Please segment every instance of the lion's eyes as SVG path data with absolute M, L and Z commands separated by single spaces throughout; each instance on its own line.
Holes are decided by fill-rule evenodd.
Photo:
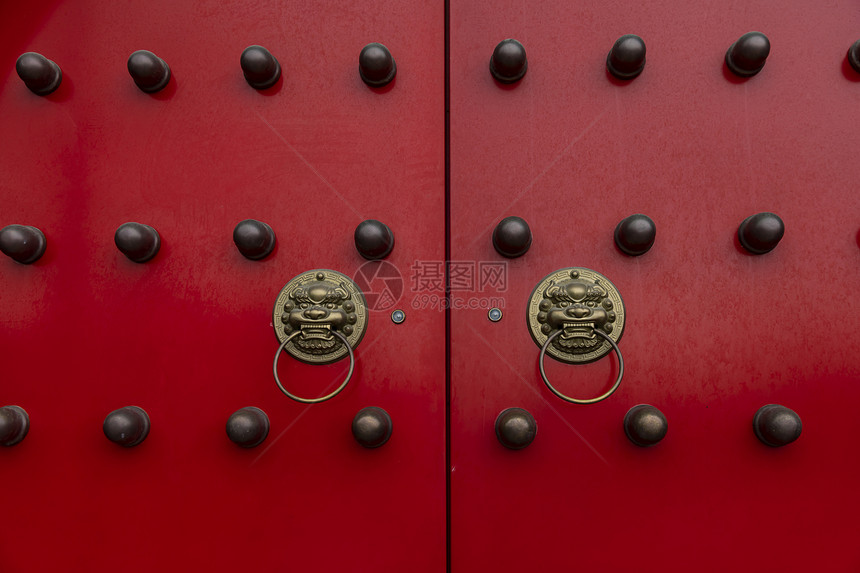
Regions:
M 561 308 L 565 308 L 569 306 L 569 302 L 563 301 L 564 302 L 560 302 L 559 305 Z
M 593 301 L 589 301 L 586 303 L 588 307 L 595 307 L 595 303 Z
M 299 306 L 303 309 L 307 309 L 309 306 L 307 303 L 303 303 Z
M 329 303 L 325 305 L 327 309 L 333 309 L 334 307 L 335 306 L 331 303 Z

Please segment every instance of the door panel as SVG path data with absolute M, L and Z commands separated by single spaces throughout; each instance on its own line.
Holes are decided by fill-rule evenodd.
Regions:
M 503 320 L 491 323 L 484 308 L 451 313 L 451 570 L 504 569 L 610 571 L 625 570 L 776 570 L 853 570 L 860 559 L 855 545 L 857 500 L 847 485 L 860 468 L 860 459 L 848 451 L 858 391 L 860 340 L 857 328 L 858 205 L 855 190 L 860 168 L 852 158 L 858 114 L 858 76 L 844 60 L 860 25 L 857 12 L 838 5 L 720 2 L 688 4 L 665 1 L 645 4 L 547 2 L 533 7 L 511 2 L 451 3 L 451 260 L 507 262 Z M 526 306 L 533 287 L 550 272 L 580 266 L 601 272 L 617 286 L 626 306 L 626 326 L 619 345 L 627 367 L 619 390 L 597 405 L 575 405 L 559 400 L 543 385 L 538 368 L 538 349 L 526 326 Z M 546 359 L 547 375 L 561 391 L 581 398 L 608 391 L 618 371 L 616 358 L 608 356 L 590 364 L 570 365 Z M 758 408 L 773 402 L 796 410 L 804 426 L 799 440 L 784 447 L 770 448 L 757 441 L 750 422 Z M 723 64 L 727 48 L 751 29 L 766 33 L 773 48 L 762 72 L 746 81 L 735 77 Z M 768 255 L 750 255 L 738 244 L 737 227 L 746 217 L 765 210 L 779 214 L 786 226 L 784 239 Z M 655 405 L 668 417 L 668 434 L 658 445 L 643 449 L 628 441 L 621 423 L 629 408 L 642 403 Z M 629 82 L 613 79 L 604 66 L 615 39 L 626 33 L 641 35 L 648 48 L 644 73 Z M 531 446 L 516 451 L 503 448 L 494 435 L 495 416 L 508 407 L 523 407 L 535 416 L 538 432 Z M 614 244 L 613 231 L 622 219 L 637 212 L 651 216 L 657 227 L 655 247 L 640 257 L 625 256 Z M 521 41 L 528 55 L 528 73 L 510 86 L 495 81 L 486 66 L 496 44 L 507 37 Z M 533 242 L 525 256 L 506 260 L 494 250 L 491 239 L 495 225 L 506 216 L 522 216 L 530 225 Z M 463 288 L 452 297 L 487 299 L 487 290 Z
M 46 255 L 31 266 L 0 260 L 0 345 L 3 355 L 2 404 L 20 404 L 30 414 L 31 432 L 21 444 L 3 450 L 2 479 L 9 527 L 0 544 L 5 571 L 283 570 L 440 570 L 445 562 L 445 315 L 435 311 L 411 311 L 401 326 L 389 320 L 391 309 L 370 311 L 368 331 L 357 349 L 354 378 L 338 398 L 312 407 L 293 402 L 278 391 L 271 374 L 275 348 L 271 307 L 286 281 L 309 269 L 330 268 L 352 276 L 367 262 L 356 252 L 352 233 L 362 219 L 380 219 L 392 228 L 397 244 L 386 262 L 405 270 L 416 260 L 444 260 L 443 6 L 378 1 L 358 7 L 320 3 L 118 2 L 91 0 L 26 7 L 18 3 L 1 7 L 4 33 L 0 186 L 4 206 L 0 224 L 34 224 L 48 237 Z M 286 384 L 299 395 L 318 396 L 344 379 L 348 361 L 312 367 L 283 356 L 279 371 Z M 152 432 L 140 446 L 124 449 L 106 440 L 100 427 L 108 412 L 131 404 L 146 409 Z M 62 67 L 63 81 L 57 92 L 42 98 L 28 91 L 14 72 L 14 60 L 25 51 L 40 52 Z M 113 234 L 128 220 L 149 224 L 160 232 L 162 249 L 150 263 L 133 264 L 115 248 Z M 169 63 L 173 77 L 164 91 L 149 95 L 136 88 L 125 66 L 128 56 L 137 49 L 149 49 Z M 368 89 L 357 73 L 358 52 L 368 42 L 386 43 L 399 66 L 397 79 L 386 88 Z M 245 82 L 238 61 L 243 48 L 263 44 L 281 61 L 283 79 L 270 90 L 256 91 Z M 357 410 L 370 405 L 382 407 L 393 417 L 393 437 L 384 447 L 368 451 L 354 441 L 349 427 Z M 243 449 L 228 441 L 224 427 L 231 412 L 254 405 L 269 414 L 269 437 L 257 448 Z M 260 262 L 243 258 L 232 242 L 233 228 L 244 218 L 270 223 L 279 241 L 274 252 Z

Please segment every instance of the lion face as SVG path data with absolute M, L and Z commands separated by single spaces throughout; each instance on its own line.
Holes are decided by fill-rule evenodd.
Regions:
M 591 281 L 579 278 L 579 272 L 573 271 L 570 279 L 556 283 L 552 281 L 544 291 L 543 298 L 539 304 L 538 322 L 542 324 L 541 331 L 547 335 L 556 330 L 562 330 L 561 334 L 555 337 L 552 344 L 561 351 L 574 354 L 585 354 L 594 350 L 603 343 L 603 339 L 595 335 L 595 329 L 599 329 L 608 334 L 613 330 L 616 314 L 613 310 L 613 303 L 606 289 L 601 285 L 599 280 Z
M 356 322 L 355 305 L 350 299 L 349 291 L 345 285 L 320 280 L 295 287 L 288 295 L 289 300 L 283 305 L 284 313 L 280 316 L 288 334 L 298 330 L 301 334 L 292 340 L 300 350 L 310 354 L 317 355 L 329 354 L 343 344 L 332 332 L 339 331 L 346 337 L 353 333 L 353 326 Z

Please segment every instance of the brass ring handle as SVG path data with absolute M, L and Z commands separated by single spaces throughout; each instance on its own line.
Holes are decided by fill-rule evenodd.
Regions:
M 345 379 L 338 388 L 328 395 L 318 398 L 311 399 L 298 397 L 286 390 L 279 379 L 277 371 L 279 358 L 287 344 L 294 338 L 302 332 L 297 331 L 287 337 L 279 347 L 273 362 L 273 372 L 275 380 L 280 390 L 287 396 L 295 401 L 307 404 L 313 404 L 323 402 L 332 398 L 341 392 L 347 385 L 353 374 L 355 363 L 354 353 L 346 338 L 339 331 L 334 330 L 330 331 L 339 338 L 348 350 L 350 362 L 349 370 Z
M 563 394 L 553 387 L 546 375 L 544 367 L 544 359 L 547 349 L 551 343 L 563 330 L 557 330 L 547 338 L 541 348 L 539 360 L 539 367 L 541 376 L 547 387 L 558 397 L 568 402 L 579 404 L 592 404 L 604 400 L 614 393 L 620 385 L 624 371 L 624 364 L 621 352 L 616 343 L 613 339 L 603 332 L 596 328 L 592 331 L 606 340 L 615 352 L 618 358 L 619 364 L 619 370 L 617 378 L 613 386 L 605 393 L 595 398 L 589 399 L 578 399 L 572 398 Z

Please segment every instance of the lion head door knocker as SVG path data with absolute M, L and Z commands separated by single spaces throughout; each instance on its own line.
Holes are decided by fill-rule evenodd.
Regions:
M 355 360 L 353 351 L 364 335 L 368 320 L 367 304 L 363 294 L 350 278 L 340 272 L 323 269 L 317 269 L 300 274 L 288 282 L 280 292 L 274 306 L 273 317 L 274 330 L 280 344 L 273 363 L 274 378 L 280 390 L 291 399 L 308 404 L 318 403 L 331 399 L 346 387 L 354 371 Z M 302 362 L 313 364 L 330 364 L 349 355 L 350 365 L 346 378 L 336 390 L 322 397 L 311 399 L 298 397 L 286 390 L 278 376 L 278 362 L 283 350 Z
M 606 277 L 590 269 L 574 267 L 556 271 L 545 277 L 532 292 L 527 309 L 527 323 L 533 339 L 540 349 L 539 366 L 541 376 L 547 387 L 557 396 L 566 401 L 579 404 L 591 404 L 606 399 L 620 386 L 624 370 L 623 358 L 617 344 L 623 332 L 625 320 L 623 301 L 617 289 Z M 544 364 L 545 354 L 564 363 L 576 364 L 592 362 L 608 354 L 612 349 L 616 352 L 619 364 L 618 376 L 613 386 L 603 395 L 590 399 L 577 399 L 564 395 L 552 386 L 545 373 Z

